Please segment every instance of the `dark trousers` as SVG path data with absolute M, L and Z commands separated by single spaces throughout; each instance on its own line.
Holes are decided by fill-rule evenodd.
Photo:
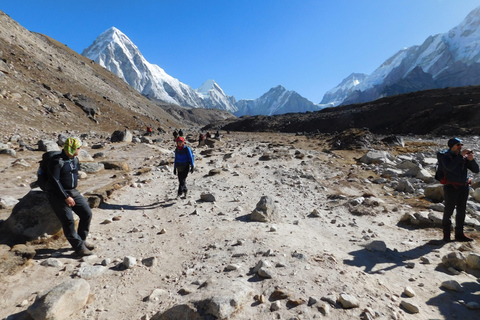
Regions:
M 86 200 L 77 190 L 73 189 L 68 192 L 75 201 L 75 206 L 69 207 L 66 203 L 64 198 L 49 191 L 48 196 L 49 202 L 61 223 L 64 234 L 74 250 L 78 250 L 82 248 L 84 244 L 84 241 L 87 237 L 89 232 L 90 224 L 92 217 L 92 212 Z M 75 224 L 73 215 L 73 211 L 78 215 L 80 219 L 77 232 L 75 229 Z
M 468 199 L 469 193 L 469 186 L 462 186 L 444 185 L 444 190 L 445 206 L 442 223 L 444 235 L 450 234 L 451 228 L 451 217 L 455 208 L 456 208 L 455 226 L 455 236 L 459 236 L 463 235 L 463 230 L 465 218 L 466 210 L 466 204 Z
M 188 175 L 189 171 L 189 167 L 188 166 L 182 171 L 178 171 L 178 178 L 179 184 L 178 191 L 178 195 L 180 195 L 185 192 L 185 194 L 188 190 L 186 186 L 186 179 Z

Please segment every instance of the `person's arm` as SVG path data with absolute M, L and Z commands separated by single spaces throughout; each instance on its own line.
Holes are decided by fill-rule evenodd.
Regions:
M 473 153 L 469 153 L 471 154 L 467 154 L 467 168 L 471 170 L 474 173 L 479 173 L 480 171 L 480 169 L 478 164 L 476 160 L 473 155 Z
M 188 158 L 188 159 L 192 168 L 194 167 L 194 159 L 193 154 L 190 148 L 188 147 L 187 146 Z
M 52 184 L 55 190 L 58 194 L 63 196 L 66 199 L 70 197 L 66 192 L 61 183 L 60 180 L 61 169 L 62 169 L 64 162 L 60 159 L 56 159 L 52 161 L 51 162 L 48 168 L 49 169 L 48 171 L 50 175 L 49 179 L 52 179 L 53 183 Z

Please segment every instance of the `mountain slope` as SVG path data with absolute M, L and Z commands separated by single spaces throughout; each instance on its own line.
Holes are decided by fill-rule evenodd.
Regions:
M 423 44 L 403 49 L 388 59 L 370 75 L 365 78 L 354 87 L 349 88 L 349 94 L 340 102 L 338 97 L 325 96 L 321 103 L 329 103 L 333 105 L 358 103 L 371 101 L 385 96 L 435 88 L 443 88 L 457 86 L 476 85 L 480 84 L 480 7 L 471 12 L 460 24 L 446 33 L 428 37 Z
M 170 76 L 164 70 L 158 66 L 150 63 L 145 59 L 138 49 L 128 37 L 115 27 L 112 27 L 104 32 L 87 48 L 81 54 L 98 63 L 124 80 L 131 86 L 138 91 L 151 99 L 190 107 L 206 107 L 202 97 L 189 86 Z
M 212 109 L 217 109 L 224 110 L 228 111 L 232 113 L 239 111 L 235 104 L 236 100 L 233 96 L 227 96 L 217 83 L 213 80 L 207 80 L 202 86 L 196 89 L 196 92 L 202 96 L 205 102 L 207 108 Z
M 254 100 L 239 100 L 236 104 L 239 110 L 233 114 L 238 116 L 247 115 L 268 115 L 281 114 L 295 112 L 302 112 L 319 110 L 319 107 L 305 98 L 304 98 L 294 91 L 287 91 L 284 87 L 279 85 L 279 86 L 273 88 L 259 98 Z
M 175 126 L 179 123 L 158 105 L 147 99 L 116 76 L 99 65 L 78 54 L 64 45 L 44 35 L 28 31 L 0 10 L 0 116 L 2 123 L 0 134 L 9 136 L 15 133 L 28 133 L 39 138 L 43 135 L 68 130 L 103 133 L 126 128 L 144 130 L 146 125 L 167 129 L 170 126 Z

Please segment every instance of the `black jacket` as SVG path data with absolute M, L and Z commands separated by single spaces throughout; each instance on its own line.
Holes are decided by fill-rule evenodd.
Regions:
M 479 166 L 475 159 L 471 160 L 471 161 L 464 157 L 460 154 L 456 154 L 449 149 L 442 158 L 442 165 L 446 172 L 446 181 L 461 184 L 466 184 L 469 178 L 468 176 L 467 169 L 470 169 L 472 172 L 477 173 L 480 171 Z
M 49 171 L 49 176 L 47 184 L 47 191 L 53 192 L 59 196 L 63 196 L 65 199 L 70 196 L 68 191 L 77 187 L 78 181 L 79 161 L 77 157 L 70 159 L 66 153 L 63 150 L 62 153 L 52 158 L 50 162 L 48 167 Z

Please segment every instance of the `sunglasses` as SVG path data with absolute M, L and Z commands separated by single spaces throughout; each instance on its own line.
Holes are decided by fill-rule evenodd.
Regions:
M 463 146 L 463 144 L 459 143 L 457 144 L 455 145 L 457 146 Z

